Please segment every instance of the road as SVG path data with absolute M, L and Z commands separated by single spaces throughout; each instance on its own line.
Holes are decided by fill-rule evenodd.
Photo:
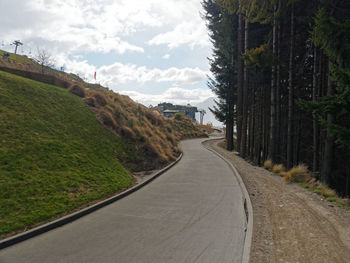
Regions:
M 244 217 L 241 191 L 237 181 L 227 164 L 214 154 L 204 148 L 201 143 L 202 139 L 183 141 L 181 145 L 184 155 L 181 161 L 167 172 L 145 187 L 123 199 L 71 223 L 13 246 L 0 251 L 0 263 L 20 263 L 93 262 L 163 263 L 198 262 L 218 263 L 235 262 L 241 262 L 243 249 L 245 221 Z

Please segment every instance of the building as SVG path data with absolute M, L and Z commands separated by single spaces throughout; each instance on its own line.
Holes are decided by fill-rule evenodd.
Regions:
M 194 120 L 195 122 L 195 115 L 198 111 L 197 107 L 192 106 L 189 104 L 185 105 L 187 106 L 181 105 L 174 105 L 170 103 L 162 103 L 155 107 L 155 108 L 162 112 L 163 116 L 167 118 L 173 118 L 176 113 L 180 113 Z

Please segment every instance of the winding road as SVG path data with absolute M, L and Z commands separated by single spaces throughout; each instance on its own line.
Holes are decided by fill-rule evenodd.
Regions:
M 203 147 L 201 143 L 203 139 L 185 140 L 181 144 L 184 154 L 182 160 L 175 166 L 151 183 L 127 197 L 66 225 L 0 251 L 0 263 L 16 263 L 97 262 L 101 263 L 110 262 L 134 263 L 203 262 L 214 263 L 241 262 L 245 235 L 245 218 L 241 192 L 238 182 L 227 164 L 214 154 Z

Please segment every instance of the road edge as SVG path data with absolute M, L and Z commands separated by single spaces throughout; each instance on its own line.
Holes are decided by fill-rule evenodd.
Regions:
M 151 177 L 145 181 L 132 187 L 121 193 L 115 195 L 104 200 L 100 202 L 78 211 L 58 219 L 27 231 L 13 236 L 2 240 L 0 240 L 0 250 L 16 244 L 49 231 L 62 226 L 66 224 L 74 221 L 97 210 L 117 201 L 135 192 L 151 182 L 174 166 L 182 159 L 183 153 L 181 153 L 179 157 L 172 163 L 167 166 L 156 173 Z
M 238 171 L 233 165 L 233 164 L 220 154 L 213 149 L 206 147 L 203 143 L 207 142 L 208 141 L 222 140 L 224 138 L 217 138 L 213 139 L 210 139 L 202 141 L 202 145 L 208 150 L 212 152 L 225 161 L 230 167 L 235 175 L 237 179 L 242 192 L 244 196 L 244 208 L 247 222 L 246 223 L 246 229 L 245 233 L 244 246 L 242 258 L 242 263 L 249 263 L 251 246 L 252 246 L 253 224 L 253 209 L 250 197 L 245 185 Z

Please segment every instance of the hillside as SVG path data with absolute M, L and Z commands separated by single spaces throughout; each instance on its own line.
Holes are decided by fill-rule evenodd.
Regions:
M 206 137 L 192 121 L 184 117 L 180 120 L 166 119 L 157 111 L 151 110 L 140 104 L 134 102 L 127 96 L 118 94 L 111 91 L 100 92 L 93 90 L 86 90 L 78 86 L 75 86 L 79 95 L 95 114 L 98 120 L 110 130 L 125 140 L 136 153 L 137 162 L 129 164 L 134 171 L 145 170 L 149 170 L 159 168 L 172 161 L 180 154 L 180 150 L 177 146 L 180 139 L 196 137 Z
M 75 208 L 85 203 L 111 194 L 128 187 L 132 184 L 132 178 L 118 160 L 128 163 L 135 157 L 122 140 L 108 131 L 96 120 L 94 116 L 77 97 L 72 96 L 67 90 L 22 78 L 0 71 L 0 141 L 0 183 L 1 187 L 0 196 L 1 217 L 0 222 L 0 234 L 25 227 L 39 221 L 43 221 L 54 216 Z
M 107 90 L 87 90 L 78 85 L 74 85 L 68 90 L 0 71 L 0 142 L 0 237 L 7 233 L 22 229 L 64 214 L 92 201 L 106 197 L 131 186 L 133 182 L 130 172 L 160 168 L 177 158 L 181 151 L 177 146 L 179 139 L 204 135 L 189 119 L 177 120 L 165 120 L 160 114 L 132 101 L 129 97 L 120 95 Z

